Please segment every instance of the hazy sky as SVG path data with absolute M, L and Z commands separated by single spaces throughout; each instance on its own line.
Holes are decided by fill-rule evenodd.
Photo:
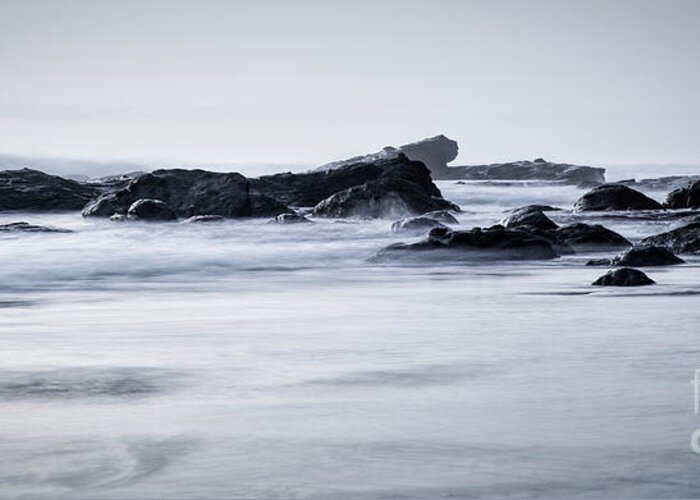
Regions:
M 443 133 L 460 142 L 459 164 L 538 157 L 583 163 L 668 162 L 700 162 L 700 0 L 647 0 L 319 1 L 124 1 L 0 0 L 0 152 L 70 156 L 86 158 L 133 158 L 193 161 L 319 163 Z

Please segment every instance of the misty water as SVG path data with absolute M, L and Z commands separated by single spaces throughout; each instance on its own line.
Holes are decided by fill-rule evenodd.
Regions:
M 100 498 L 501 497 L 569 496 L 691 497 L 700 495 L 700 456 L 691 452 L 690 435 L 700 424 L 689 382 L 700 363 L 700 258 L 687 257 L 688 264 L 646 270 L 658 285 L 633 289 L 590 287 L 607 269 L 583 265 L 593 254 L 575 254 L 549 262 L 378 264 L 370 259 L 383 245 L 416 238 L 391 234 L 389 221 L 318 221 L 281 227 L 260 219 L 213 224 L 123 223 L 81 218 L 77 213 L 47 214 L 3 213 L 0 224 L 19 220 L 74 230 L 64 234 L 0 233 L 3 261 L 0 276 L 0 497 Z M 520 183 L 510 185 L 438 183 L 445 197 L 461 205 L 460 227 L 493 225 L 507 209 L 532 202 L 569 208 L 582 191 L 573 187 Z M 678 225 L 678 221 L 638 221 L 601 214 L 579 215 L 566 211 L 549 214 L 557 223 L 594 220 L 635 241 Z

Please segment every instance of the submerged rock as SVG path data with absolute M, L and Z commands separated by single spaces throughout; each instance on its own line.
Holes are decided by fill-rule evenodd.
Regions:
M 225 217 L 218 215 L 206 214 L 208 215 L 200 215 L 189 217 L 182 222 L 189 223 L 194 223 L 198 224 L 203 223 L 215 223 L 225 221 Z
M 474 228 L 469 231 L 453 231 L 447 228 L 435 228 L 431 230 L 427 238 L 419 242 L 410 244 L 400 243 L 388 246 L 380 251 L 376 257 L 380 260 L 385 260 L 411 258 L 428 259 L 433 262 L 444 260 L 460 260 L 473 261 L 496 260 L 543 260 L 557 258 L 558 254 L 547 240 L 532 235 L 526 232 L 507 229 L 500 225 L 487 228 Z
M 14 232 L 47 233 L 69 233 L 73 232 L 72 230 L 42 226 L 30 224 L 26 222 L 22 221 L 20 222 L 16 222 L 5 224 L 0 224 L 0 232 Z
M 132 219 L 152 221 L 168 221 L 178 219 L 175 213 L 167 204 L 160 200 L 147 198 L 135 201 L 129 208 L 127 214 L 128 218 Z
M 447 229 L 447 226 L 446 226 L 437 220 L 424 216 L 408 218 L 393 223 L 391 229 L 393 233 L 397 233 L 414 232 L 412 233 L 420 232 L 424 233 L 436 227 Z
M 46 174 L 41 171 L 26 169 L 0 171 L 0 210 L 56 211 L 61 210 L 79 210 L 99 192 L 96 188 L 80 182 Z
M 593 189 L 585 194 L 576 201 L 574 205 L 574 210 L 579 212 L 584 211 L 629 210 L 653 210 L 662 208 L 661 204 L 640 192 L 621 184 L 604 184 Z
M 290 224 L 309 223 L 313 222 L 307 218 L 297 213 L 284 213 L 279 215 L 274 219 L 269 222 L 277 224 Z
M 83 209 L 83 216 L 102 216 L 107 217 L 115 213 L 125 213 L 132 204 L 138 200 L 147 198 L 161 200 L 171 208 L 177 217 L 187 218 L 197 215 L 217 215 L 225 217 L 269 216 L 289 211 L 286 205 L 260 194 L 251 197 L 249 180 L 237 173 L 223 173 L 200 170 L 164 169 L 141 175 L 131 180 L 125 188 L 103 194 Z
M 625 248 L 632 246 L 631 242 L 618 233 L 606 228 L 601 225 L 592 225 L 581 223 L 576 223 L 561 227 L 549 233 L 556 243 L 568 246 L 580 250 L 593 250 L 600 251 Z
M 615 266 L 638 267 L 661 266 L 681 264 L 685 262 L 666 248 L 653 246 L 644 246 L 640 247 L 633 247 L 611 259 L 600 259 L 588 261 L 586 265 L 604 265 Z
M 533 205 L 519 208 L 512 212 L 500 222 L 504 227 L 509 228 L 530 227 L 545 231 L 558 229 L 558 225 L 543 213 L 541 206 Z
M 674 209 L 697 208 L 700 208 L 700 180 L 699 180 L 686 187 L 681 187 L 668 194 L 664 202 L 664 207 Z
M 623 267 L 623 268 L 612 270 L 607 273 L 593 282 L 592 285 L 597 286 L 642 286 L 656 284 L 646 274 L 639 270 L 627 267 Z
M 641 246 L 659 246 L 670 250 L 678 254 L 700 254 L 700 221 L 696 221 L 681 227 L 656 235 L 645 238 L 638 244 Z

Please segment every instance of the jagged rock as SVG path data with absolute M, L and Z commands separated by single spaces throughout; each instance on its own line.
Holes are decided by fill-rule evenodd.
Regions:
M 269 222 L 279 224 L 288 224 L 309 223 L 313 222 L 303 216 L 297 213 L 284 213 L 279 215 L 274 219 Z
M 470 261 L 499 260 L 540 260 L 557 258 L 558 254 L 547 240 L 532 235 L 524 231 L 510 230 L 498 225 L 488 228 L 474 228 L 469 231 L 453 231 L 447 228 L 435 228 L 431 230 L 427 238 L 419 242 L 410 244 L 398 243 L 382 249 L 377 255 L 377 259 L 382 260 L 413 258 L 422 259 L 428 259 L 432 262 L 439 262 L 443 260 L 466 260 Z
M 182 222 L 189 223 L 198 223 L 196 224 L 205 223 L 215 223 L 225 221 L 225 217 L 218 215 L 207 214 L 209 215 L 200 215 L 189 217 Z
M 94 187 L 72 180 L 46 174 L 41 171 L 26 169 L 0 171 L 0 210 L 56 211 L 61 210 L 80 210 L 92 198 L 99 192 Z
M 621 184 L 604 184 L 591 190 L 578 199 L 574 205 L 574 210 L 579 211 L 631 210 L 647 210 L 662 209 L 661 204 L 641 193 Z
M 164 221 L 175 220 L 177 217 L 175 213 L 167 204 L 160 200 L 147 198 L 135 201 L 129 208 L 126 216 L 131 219 L 153 221 Z
M 646 246 L 642 247 L 633 247 L 611 259 L 598 259 L 588 261 L 586 265 L 600 265 L 617 266 L 638 267 L 661 266 L 681 264 L 685 262 L 666 248 L 653 246 Z
M 632 244 L 625 238 L 619 234 L 601 225 L 592 225 L 581 223 L 576 223 L 561 227 L 549 233 L 556 243 L 569 246 L 577 250 L 593 250 L 600 251 L 630 247 Z
M 86 206 L 83 212 L 83 216 L 109 216 L 115 213 L 125 213 L 130 205 L 141 198 L 158 199 L 167 204 L 174 212 L 176 216 L 186 218 L 198 215 L 218 215 L 226 217 L 268 216 L 290 211 L 285 205 L 262 194 L 250 195 L 250 182 L 243 176 L 236 173 L 220 173 L 201 170 L 165 169 L 141 175 L 131 180 L 125 188 L 103 194 Z
M 659 246 L 668 249 L 677 254 L 700 254 L 700 220 L 675 229 L 656 235 L 645 238 L 638 244 L 641 246 Z
M 646 274 L 639 270 L 627 267 L 623 267 L 623 268 L 612 270 L 592 283 L 595 286 L 642 286 L 656 284 Z
M 0 224 L 0 232 L 29 232 L 34 233 L 38 232 L 43 233 L 71 233 L 71 230 L 51 227 L 34 225 L 22 221 L 20 222 L 16 222 L 4 224 Z
M 421 217 L 429 218 L 446 224 L 459 224 L 459 222 L 454 215 L 447 210 L 436 210 L 438 211 L 433 211 L 422 214 Z
M 664 207 L 674 209 L 697 208 L 700 208 L 700 180 L 688 186 L 676 189 L 668 194 L 664 202 Z
M 534 161 L 520 161 L 485 165 L 448 167 L 440 172 L 436 179 L 490 180 L 513 181 L 549 181 L 586 187 L 605 183 L 605 169 L 593 167 L 548 162 L 539 158 Z
M 436 227 L 447 229 L 447 226 L 446 226 L 437 220 L 424 216 L 408 218 L 393 223 L 391 227 L 392 232 L 395 233 L 419 232 L 424 233 Z
M 519 208 L 512 212 L 499 223 L 508 228 L 518 228 L 526 226 L 545 231 L 558 229 L 558 225 L 544 214 L 540 206 L 533 205 Z

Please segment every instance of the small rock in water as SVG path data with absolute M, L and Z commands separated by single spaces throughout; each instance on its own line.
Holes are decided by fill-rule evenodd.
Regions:
M 606 184 L 598 186 L 586 193 L 575 202 L 574 207 L 575 211 L 635 210 L 647 210 L 662 209 L 661 204 L 640 192 L 621 184 Z
M 666 248 L 654 246 L 644 246 L 642 247 L 634 247 L 611 259 L 598 259 L 589 261 L 586 265 L 634 266 L 635 267 L 660 266 L 681 264 L 685 262 Z
M 71 230 L 43 226 L 33 225 L 23 221 L 19 222 L 16 222 L 0 225 L 0 232 L 26 232 L 57 233 L 71 233 Z
M 116 213 L 109 217 L 110 221 L 117 222 L 124 222 L 126 221 L 126 217 L 124 214 L 118 213 Z
M 644 273 L 637 269 L 626 267 L 623 268 L 612 270 L 592 283 L 595 286 L 642 286 L 656 284 Z
M 505 228 L 517 228 L 526 226 L 546 231 L 558 229 L 556 228 L 560 227 L 544 214 L 540 206 L 526 206 L 516 210 L 502 220 L 501 223 Z
M 198 215 L 187 218 L 184 222 L 187 223 L 208 223 L 221 222 L 225 220 L 224 216 L 216 215 Z
M 295 213 L 284 213 L 276 216 L 270 223 L 281 224 L 286 224 L 311 223 L 311 221 L 302 215 Z
M 177 217 L 171 208 L 161 200 L 145 198 L 136 201 L 128 208 L 128 217 L 131 219 L 154 221 L 162 221 L 175 220 Z
M 447 226 L 446 226 L 437 220 L 424 216 L 419 217 L 408 218 L 392 223 L 391 229 L 393 233 L 412 232 L 426 232 L 434 228 L 438 227 L 447 229 Z
M 577 223 L 558 228 L 553 233 L 554 240 L 559 244 L 567 245 L 575 249 L 592 250 L 602 251 L 606 250 L 626 248 L 632 246 L 631 242 L 619 234 L 601 225 L 592 225 L 581 223 Z

